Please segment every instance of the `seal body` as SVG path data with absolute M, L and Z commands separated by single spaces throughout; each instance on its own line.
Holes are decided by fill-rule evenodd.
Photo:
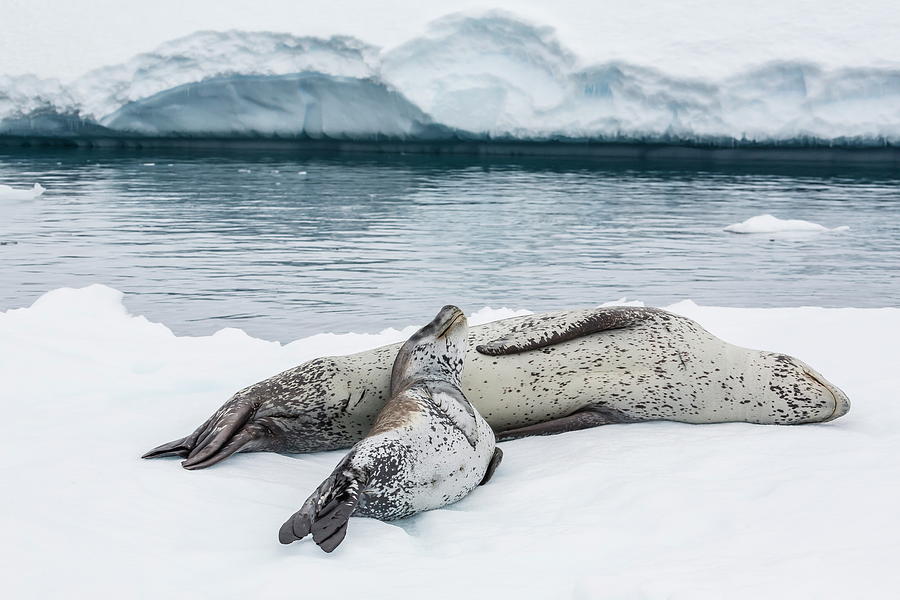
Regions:
M 846 395 L 802 361 L 782 354 L 740 348 L 715 337 L 692 320 L 659 309 L 632 307 L 610 307 L 529 315 L 469 328 L 469 353 L 461 390 L 503 440 L 524 435 L 547 434 L 604 424 L 664 419 L 692 423 L 740 421 L 764 424 L 797 424 L 823 422 L 842 416 L 850 409 Z M 351 355 L 313 360 L 240 391 L 192 435 L 152 450 L 147 457 L 171 454 L 186 456 L 186 468 L 201 468 L 238 450 L 268 450 L 298 452 L 348 447 L 364 436 L 389 397 L 392 362 L 399 348 L 397 344 Z
M 466 399 L 459 386 L 466 346 L 466 323 L 464 314 L 456 307 L 448 306 L 428 325 L 412 336 L 400 349 L 392 370 L 390 397 L 367 436 L 356 444 L 325 481 L 281 528 L 279 538 L 282 543 L 290 543 L 312 533 L 317 544 L 329 553 L 344 539 L 349 517 L 355 515 L 390 520 L 443 506 L 461 499 L 490 477 L 502 457 L 491 428 Z

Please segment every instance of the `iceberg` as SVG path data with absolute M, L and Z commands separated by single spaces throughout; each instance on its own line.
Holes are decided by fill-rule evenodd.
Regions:
M 349 36 L 318 38 L 266 32 L 202 31 L 171 41 L 121 64 L 96 69 L 66 84 L 30 76 L 0 77 L 0 135 L 93 138 L 261 136 L 275 138 L 432 140 L 437 138 L 489 142 L 606 142 L 644 144 L 678 144 L 719 148 L 858 147 L 895 150 L 900 138 L 900 68 L 889 66 L 825 66 L 802 60 L 773 60 L 726 75 L 688 77 L 618 58 L 587 64 L 561 42 L 552 28 L 531 23 L 506 12 L 450 15 L 433 22 L 423 34 L 386 50 Z

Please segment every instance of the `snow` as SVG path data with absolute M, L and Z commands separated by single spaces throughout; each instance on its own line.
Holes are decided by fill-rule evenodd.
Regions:
M 31 189 L 20 189 L 5 185 L 0 184 L 0 200 L 27 200 L 39 197 L 44 193 L 45 188 L 38 183 L 35 183 Z
M 799 28 L 792 47 L 780 54 L 767 51 L 724 69 L 714 61 L 726 52 L 706 35 L 695 41 L 692 68 L 678 69 L 669 61 L 649 60 L 641 53 L 626 54 L 613 50 L 589 59 L 574 52 L 551 26 L 499 10 L 446 15 L 398 45 L 384 49 L 345 34 L 322 37 L 251 31 L 201 31 L 173 40 L 121 63 L 95 69 L 65 84 L 32 76 L 0 77 L 0 133 L 66 135 L 76 132 L 108 134 L 102 127 L 137 135 L 246 135 L 356 138 L 382 135 L 412 139 L 454 134 L 466 138 L 575 139 L 707 142 L 729 145 L 732 141 L 804 145 L 812 143 L 882 145 L 900 140 L 900 61 L 818 60 L 820 54 L 794 51 L 804 40 L 816 47 L 833 45 L 822 40 L 820 31 Z M 630 31 L 627 35 L 644 41 L 646 37 Z
M 299 36 L 327 37 L 336 32 L 361 38 L 384 48 L 393 48 L 420 34 L 427 23 L 453 10 L 473 11 L 488 6 L 514 11 L 529 20 L 554 27 L 585 64 L 617 59 L 652 66 L 676 76 L 706 75 L 720 77 L 775 59 L 815 62 L 828 68 L 900 66 L 900 16 L 895 0 L 868 0 L 857 9 L 840 0 L 756 0 L 742 3 L 713 0 L 684 0 L 680 2 L 617 0 L 592 1 L 586 0 L 458 0 L 451 5 L 442 0 L 386 0 L 376 3 L 352 0 L 317 5 L 315 10 L 293 0 L 267 0 L 264 11 L 241 0 L 158 0 L 152 3 L 122 3 L 116 0 L 71 0 L 47 10 L 47 1 L 5 2 L 0 23 L 0 73 L 30 73 L 69 81 L 90 69 L 125 60 L 169 40 L 200 30 L 284 31 Z
M 849 230 L 849 226 L 839 226 L 832 229 L 819 224 L 803 220 L 793 219 L 784 220 L 769 214 L 764 214 L 749 218 L 742 222 L 725 226 L 724 231 L 742 234 L 767 233 L 794 232 L 837 232 Z
M 433 22 L 425 34 L 385 54 L 382 71 L 384 78 L 439 122 L 467 131 L 502 133 L 518 129 L 528 122 L 539 128 L 545 118 L 541 113 L 552 109 L 565 102 L 567 94 L 567 77 L 576 64 L 576 57 L 560 45 L 551 29 L 534 26 L 501 13 L 490 13 L 480 18 L 455 15 Z
M 320 334 L 281 346 L 228 328 L 206 337 L 177 337 L 164 325 L 127 313 L 121 292 L 96 284 L 87 288 L 53 290 L 28 307 L 0 313 L 0 377 L 7 424 L 2 437 L 4 485 L 0 515 L 5 541 L 2 554 L 5 596 L 18 598 L 165 597 L 197 596 L 290 598 L 325 595 L 406 598 L 512 597 L 529 598 L 887 598 L 900 584 L 896 561 L 900 547 L 900 446 L 897 360 L 900 309 L 716 308 L 684 301 L 667 308 L 696 320 L 717 335 L 737 344 L 781 351 L 801 357 L 847 392 L 854 406 L 848 416 L 828 424 L 787 427 L 729 424 L 696 426 L 664 422 L 622 425 L 502 444 L 506 457 L 492 482 L 455 505 L 395 523 L 353 518 L 346 542 L 331 556 L 309 543 L 277 544 L 277 529 L 339 460 L 340 452 L 296 456 L 241 454 L 207 471 L 187 472 L 174 460 L 142 461 L 140 454 L 156 444 L 188 433 L 238 388 L 318 355 L 353 352 L 404 339 L 416 326 L 370 334 Z M 473 315 L 473 323 L 525 311 L 484 309 Z
M 199 82 L 215 76 L 232 74 L 255 75 L 284 75 L 305 72 L 320 72 L 332 75 L 360 78 L 373 77 L 377 48 L 355 39 L 339 35 L 324 39 L 265 32 L 227 31 L 223 32 L 201 31 L 165 43 L 150 52 L 140 54 L 122 64 L 98 68 L 75 80 L 70 87 L 74 96 L 80 98 L 84 114 L 99 118 L 114 112 L 124 105 L 188 83 Z

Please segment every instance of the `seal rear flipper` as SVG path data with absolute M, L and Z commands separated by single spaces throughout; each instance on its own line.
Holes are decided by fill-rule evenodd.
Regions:
M 477 352 L 485 355 L 496 356 L 519 353 L 546 347 L 588 335 L 605 331 L 628 328 L 653 317 L 668 314 L 658 309 L 641 307 L 609 307 L 579 311 L 572 318 L 537 316 L 531 319 L 527 319 L 513 326 L 508 334 L 490 342 L 476 346 Z
M 190 435 L 156 447 L 142 455 L 142 458 L 147 459 L 172 456 L 177 456 L 182 458 L 186 458 L 190 452 L 192 448 L 189 442 Z
M 156 458 L 168 456 L 178 456 L 187 459 L 181 463 L 185 468 L 190 470 L 206 468 L 223 460 L 236 452 L 249 449 L 265 449 L 265 429 L 253 421 L 257 406 L 252 399 L 236 394 L 189 436 L 160 445 L 144 454 L 141 458 Z
M 484 476 L 479 485 L 484 485 L 489 482 L 500 463 L 502 461 L 503 453 L 501 449 L 495 448 L 493 455 L 489 463 Z
M 170 456 L 179 456 L 186 459 L 196 445 L 199 439 L 207 434 L 222 411 L 222 408 L 209 418 L 189 435 L 185 437 L 160 445 L 145 453 L 142 458 L 149 459 Z
M 316 544 L 326 552 L 331 552 L 342 542 L 346 534 L 349 519 L 359 503 L 359 495 L 365 487 L 365 480 L 360 474 L 350 467 L 348 460 L 352 454 L 340 463 L 338 467 L 313 493 L 299 510 L 282 525 L 279 532 L 279 541 L 284 545 L 305 537 L 311 533 Z

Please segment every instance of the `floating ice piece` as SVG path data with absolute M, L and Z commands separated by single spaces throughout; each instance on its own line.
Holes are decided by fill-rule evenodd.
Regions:
M 43 194 L 46 189 L 38 183 L 35 183 L 31 189 L 18 189 L 5 185 L 0 185 L 0 199 L 9 200 L 26 200 L 35 198 Z
M 743 234 L 752 233 L 808 232 L 848 231 L 850 226 L 841 226 L 833 228 L 829 228 L 819 224 L 803 220 L 791 219 L 784 220 L 769 214 L 764 214 L 752 217 L 740 223 L 732 224 L 724 228 L 724 231 Z

